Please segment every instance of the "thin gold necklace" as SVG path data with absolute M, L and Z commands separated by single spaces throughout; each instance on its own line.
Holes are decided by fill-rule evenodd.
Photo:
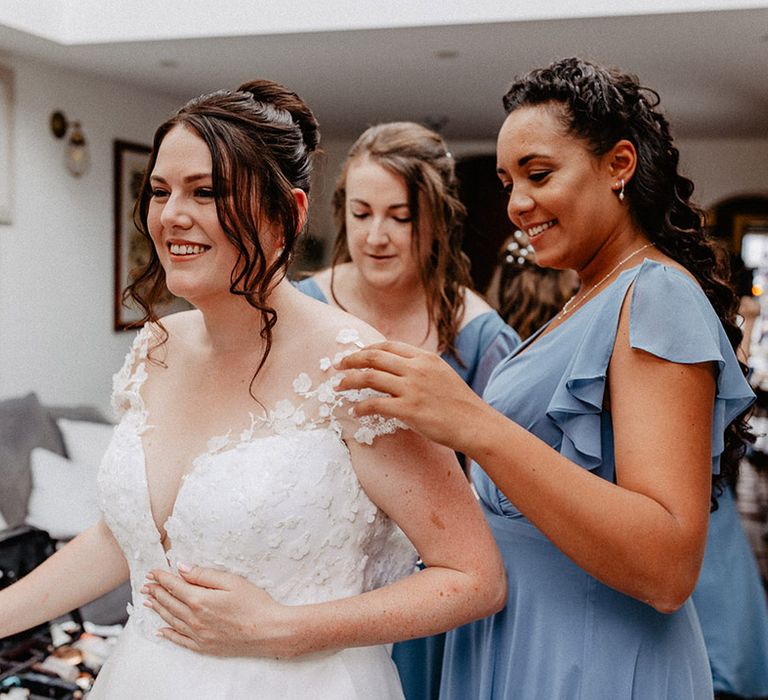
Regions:
M 577 294 L 568 299 L 554 320 L 559 320 L 582 305 L 588 298 L 618 270 L 627 262 L 636 255 L 646 249 L 655 245 L 654 243 L 647 243 L 629 254 L 624 258 L 606 275 L 589 289 L 580 299 L 576 300 Z

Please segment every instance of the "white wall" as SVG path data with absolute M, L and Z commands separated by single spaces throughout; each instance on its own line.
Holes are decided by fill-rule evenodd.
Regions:
M 768 197 L 768 138 L 764 139 L 729 139 L 681 141 L 678 145 L 681 155 L 681 169 L 695 184 L 695 197 L 697 202 L 704 207 L 710 207 L 727 198 L 739 194 L 760 194 Z
M 0 226 L 0 399 L 34 390 L 47 403 L 92 403 L 107 408 L 113 372 L 119 368 L 133 335 L 113 332 L 113 283 L 112 142 L 114 137 L 149 144 L 154 128 L 178 106 L 167 98 L 15 57 L 0 57 L 0 63 L 11 67 L 15 73 L 14 166 L 13 173 L 13 224 Z M 63 163 L 64 142 L 53 138 L 49 128 L 50 113 L 59 108 L 71 119 L 80 120 L 90 148 L 92 169 L 78 180 L 67 173 Z

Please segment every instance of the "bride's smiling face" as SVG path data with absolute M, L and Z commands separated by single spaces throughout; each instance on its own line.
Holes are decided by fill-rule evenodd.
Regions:
M 205 141 L 192 130 L 178 124 L 168 132 L 159 148 L 155 164 L 150 177 L 151 194 L 147 216 L 148 229 L 165 273 L 168 289 L 177 296 L 183 297 L 194 304 L 206 297 L 230 293 L 231 276 L 238 260 L 238 252 L 223 230 L 219 218 L 213 190 L 211 154 Z

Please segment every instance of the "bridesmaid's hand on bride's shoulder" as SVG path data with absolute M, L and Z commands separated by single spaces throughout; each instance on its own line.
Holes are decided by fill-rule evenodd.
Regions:
M 239 575 L 203 567 L 188 567 L 179 563 L 179 575 L 157 569 L 150 572 L 142 592 L 146 595 L 145 605 L 155 611 L 168 625 L 157 632 L 158 636 L 199 653 L 221 656 L 255 656 L 281 659 L 296 656 L 294 628 L 290 607 L 279 604 L 265 591 Z
M 357 416 L 376 414 L 397 418 L 425 437 L 460 452 L 465 452 L 465 439 L 477 430 L 472 427 L 473 416 L 482 420 L 482 416 L 489 408 L 448 363 L 437 354 L 398 341 L 386 341 L 370 345 L 344 358 L 336 366 L 345 372 L 337 390 L 360 389 L 372 389 L 389 395 L 372 398 L 355 404 L 354 411 Z

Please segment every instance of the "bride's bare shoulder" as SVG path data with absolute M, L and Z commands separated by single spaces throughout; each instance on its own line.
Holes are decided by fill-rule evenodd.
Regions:
M 335 306 L 321 302 L 309 297 L 301 300 L 297 326 L 302 329 L 302 335 L 312 338 L 313 345 L 318 348 L 328 348 L 339 343 L 337 339 L 341 331 L 354 331 L 362 343 L 367 344 L 378 342 L 385 339 L 380 333 L 366 322 Z M 344 336 L 349 338 L 349 333 Z

